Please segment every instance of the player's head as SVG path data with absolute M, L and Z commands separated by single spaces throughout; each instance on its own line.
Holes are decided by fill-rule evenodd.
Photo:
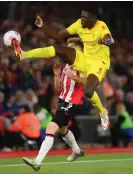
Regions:
M 75 48 L 82 51 L 83 49 L 83 44 L 79 37 L 72 37 L 74 38 L 69 38 L 67 41 L 68 47 Z
M 81 13 L 81 23 L 83 28 L 87 28 L 91 29 L 95 24 L 97 20 L 96 11 L 96 9 L 94 8 L 86 8 L 88 9 L 84 9 Z

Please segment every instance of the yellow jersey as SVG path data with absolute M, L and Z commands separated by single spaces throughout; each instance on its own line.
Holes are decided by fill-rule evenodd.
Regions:
M 94 25 L 92 29 L 84 28 L 82 28 L 81 19 L 78 19 L 78 20 L 66 29 L 68 33 L 72 35 L 74 34 L 78 34 L 82 41 L 84 46 L 84 52 L 86 59 L 91 59 L 89 58 L 101 60 L 105 62 L 107 66 L 107 68 L 109 68 L 110 62 L 110 57 L 109 59 L 110 54 L 110 50 L 108 46 L 101 44 L 101 45 L 97 42 L 101 39 L 107 34 L 111 34 L 106 24 L 102 21 L 98 20 L 95 25 Z

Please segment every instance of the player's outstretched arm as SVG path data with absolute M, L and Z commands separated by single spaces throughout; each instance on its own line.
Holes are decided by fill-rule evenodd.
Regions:
M 86 78 L 85 77 L 81 77 L 73 76 L 73 80 L 77 83 L 81 85 L 84 85 L 86 80 Z
M 58 32 L 54 30 L 53 30 L 50 28 L 45 24 L 44 23 L 40 16 L 37 15 L 35 22 L 35 25 L 43 29 L 44 31 L 47 35 L 49 37 L 55 40 L 61 40 L 68 36 L 69 36 L 69 34 L 66 29 L 62 30 Z

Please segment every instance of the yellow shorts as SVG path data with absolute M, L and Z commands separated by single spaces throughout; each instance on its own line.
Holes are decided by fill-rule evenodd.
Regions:
M 74 68 L 80 72 L 85 74 L 85 75 L 87 78 L 89 74 L 93 74 L 98 77 L 100 83 L 102 81 L 107 71 L 107 67 L 105 63 L 102 61 L 97 59 L 93 59 L 89 57 L 85 57 L 84 53 L 81 51 L 76 49 L 76 57 L 75 61 L 73 65 Z

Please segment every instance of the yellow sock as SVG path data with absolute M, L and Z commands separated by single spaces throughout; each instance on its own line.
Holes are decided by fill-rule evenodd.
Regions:
M 22 55 L 23 58 L 21 59 L 32 58 L 50 58 L 55 56 L 55 48 L 52 46 L 48 46 L 50 47 L 40 48 L 35 49 L 25 52 L 23 52 L 23 57 Z
M 95 91 L 93 95 L 91 99 L 90 97 L 89 99 L 95 108 L 97 108 L 100 114 L 104 113 L 106 109 L 104 108 L 97 93 Z

